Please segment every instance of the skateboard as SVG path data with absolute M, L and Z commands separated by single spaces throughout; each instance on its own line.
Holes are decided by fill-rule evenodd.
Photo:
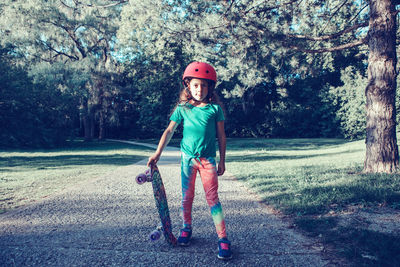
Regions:
M 171 221 L 169 211 L 165 190 L 158 167 L 155 165 L 151 165 L 150 168 L 136 176 L 136 182 L 139 184 L 143 184 L 147 182 L 152 182 L 152 187 L 157 209 L 161 220 L 161 224 L 155 230 L 150 233 L 149 237 L 151 241 L 158 241 L 163 233 L 165 239 L 169 244 L 173 245 L 177 245 L 177 240 L 172 231 Z

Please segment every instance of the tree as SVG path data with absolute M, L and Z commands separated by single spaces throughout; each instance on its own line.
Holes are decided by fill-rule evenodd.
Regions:
M 0 146 L 5 147 L 50 147 L 61 144 L 68 138 L 73 137 L 72 126 L 75 120 L 73 108 L 76 103 L 71 95 L 61 90 L 53 90 L 53 84 L 47 84 L 41 81 L 34 83 L 32 77 L 29 77 L 27 71 L 23 67 L 14 65 L 14 57 L 12 48 L 0 49 L 0 122 L 3 127 L 0 132 Z
M 126 1 L 101 0 L 93 1 L 32 0 L 30 1 L 7 1 L 1 8 L 0 32 L 4 38 L 0 41 L 4 44 L 14 44 L 15 52 L 23 55 L 22 61 L 32 66 L 46 62 L 50 65 L 56 62 L 61 62 L 69 69 L 75 68 L 76 72 L 89 77 L 86 87 L 76 86 L 74 95 L 80 98 L 80 109 L 85 131 L 84 135 L 87 140 L 93 138 L 94 132 L 94 122 L 97 114 L 100 121 L 100 127 L 104 126 L 104 113 L 100 109 L 105 106 L 97 102 L 104 98 L 99 97 L 99 93 L 103 94 L 114 91 L 109 86 L 103 87 L 104 83 L 98 81 L 106 73 L 115 71 L 115 61 L 112 56 L 115 45 L 116 23 L 119 17 L 121 7 Z M 100 134 L 105 129 L 99 129 Z
M 368 38 L 369 55 L 368 66 L 368 83 L 366 91 L 367 128 L 366 135 L 366 158 L 364 166 L 364 172 L 383 172 L 392 173 L 396 171 L 399 165 L 399 155 L 396 134 L 396 114 L 395 99 L 397 84 L 397 72 L 396 70 L 397 58 L 396 52 L 397 12 L 395 8 L 396 1 L 387 0 L 381 1 L 370 1 L 370 16 Z
M 247 90 L 251 90 L 261 83 L 273 80 L 283 89 L 300 77 L 319 75 L 321 70 L 331 68 L 335 53 L 349 49 L 360 49 L 357 47 L 368 47 L 368 84 L 366 88 L 367 129 L 366 134 L 366 153 L 364 172 L 368 173 L 383 172 L 392 173 L 396 171 L 399 165 L 399 158 L 395 128 L 395 124 L 396 57 L 396 20 L 397 12 L 395 8 L 399 1 L 382 0 L 358 1 L 346 1 L 332 0 L 328 1 L 312 0 L 258 1 L 251 0 L 239 1 L 167 1 L 159 3 L 157 8 L 151 8 L 146 12 L 156 19 L 157 23 L 147 20 L 134 30 L 150 37 L 155 31 L 164 44 L 174 40 L 181 40 L 189 53 L 198 60 L 205 59 L 215 64 L 222 79 L 229 80 L 235 76 L 239 81 L 235 89 L 228 91 L 230 95 L 242 96 Z M 281 65 L 289 61 L 292 67 L 289 72 L 281 72 Z M 275 77 L 270 73 L 280 73 Z
M 276 12 L 281 13 L 278 18 L 287 23 L 286 29 L 275 31 L 267 29 L 254 20 L 250 24 L 260 31 L 268 31 L 268 35 L 274 38 L 284 46 L 304 53 L 317 53 L 332 52 L 367 44 L 369 56 L 368 61 L 368 84 L 365 91 L 366 97 L 366 119 L 367 123 L 366 138 L 366 156 L 364 166 L 364 172 L 368 173 L 381 172 L 392 173 L 396 171 L 399 165 L 399 158 L 396 134 L 396 117 L 395 102 L 396 80 L 396 33 L 397 29 L 396 20 L 397 13 L 395 9 L 396 1 L 385 0 L 381 1 L 372 0 L 367 3 L 363 1 L 289 1 L 278 6 L 266 5 L 254 5 L 250 8 L 245 8 L 244 19 L 252 14 L 256 15 Z M 368 25 L 368 31 L 367 35 L 355 31 Z M 335 28 L 334 22 L 339 22 L 342 28 Z M 330 34 L 324 34 L 323 30 L 329 30 Z M 369 13 L 364 12 L 368 6 L 370 10 Z M 304 27 L 299 23 L 307 23 Z M 346 24 L 343 19 L 349 19 Z M 309 8 L 308 12 L 303 8 Z M 326 23 L 322 27 L 321 22 Z

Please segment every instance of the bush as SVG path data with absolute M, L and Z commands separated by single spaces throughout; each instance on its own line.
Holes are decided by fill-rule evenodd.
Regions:
M 365 88 L 367 84 L 367 77 L 365 77 L 353 67 L 350 66 L 344 69 L 341 74 L 341 78 L 344 84 L 343 86 L 335 87 L 330 87 L 330 95 L 333 104 L 337 106 L 336 118 L 340 123 L 340 131 L 345 138 L 356 139 L 360 139 L 365 137 L 366 123 L 365 96 Z
M 74 111 L 71 111 L 71 98 L 64 95 L 55 89 L 45 85 L 39 84 L 34 84 L 24 69 L 12 65 L 7 59 L 4 49 L 0 54 L 0 123 L 2 127 L 0 134 L 0 146 L 5 147 L 51 147 L 62 143 L 73 134 L 72 122 L 74 118 Z

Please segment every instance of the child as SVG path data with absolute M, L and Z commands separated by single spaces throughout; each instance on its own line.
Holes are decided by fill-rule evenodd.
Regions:
M 212 216 L 219 239 L 218 244 L 219 249 L 218 258 L 225 260 L 232 258 L 232 254 L 226 233 L 224 217 L 218 195 L 218 175 L 222 175 L 225 171 L 225 162 L 226 140 L 224 125 L 224 115 L 216 94 L 214 91 L 217 79 L 216 72 L 212 66 L 206 63 L 200 62 L 193 62 L 187 66 L 183 76 L 183 82 L 184 88 L 181 92 L 179 102 L 170 118 L 170 123 L 160 139 L 158 147 L 154 155 L 149 158 L 147 165 L 156 164 L 160 157 L 163 150 L 172 137 L 174 132 L 179 124 L 183 122 L 183 138 L 181 142 L 181 164 L 182 198 L 183 225 L 178 240 L 178 244 L 184 246 L 189 245 L 192 233 L 192 219 L 191 214 L 195 188 L 195 180 L 198 171 L 201 177 L 206 196 L 207 203 L 210 207 Z M 215 137 L 218 137 L 220 160 L 217 167 L 215 159 L 216 153 Z

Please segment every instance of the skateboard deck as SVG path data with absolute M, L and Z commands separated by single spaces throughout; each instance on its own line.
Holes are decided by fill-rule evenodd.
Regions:
M 136 182 L 139 184 L 143 184 L 146 182 L 151 182 L 152 184 L 153 192 L 157 208 L 161 222 L 160 226 L 150 234 L 150 240 L 155 241 L 161 237 L 162 232 L 168 244 L 177 245 L 177 239 L 173 234 L 167 199 L 164 186 L 161 177 L 158 167 L 155 165 L 153 165 L 143 173 L 139 174 L 136 178 Z

